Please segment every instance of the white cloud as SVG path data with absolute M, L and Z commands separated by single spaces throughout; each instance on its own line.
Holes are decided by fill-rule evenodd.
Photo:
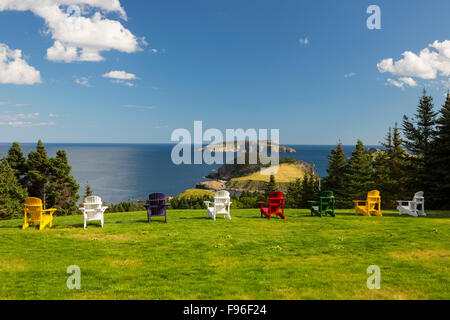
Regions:
M 8 125 L 12 127 L 37 127 L 52 126 L 56 124 L 55 122 L 42 122 L 36 123 L 20 121 L 13 121 L 8 123 Z
M 396 80 L 389 78 L 387 80 L 387 84 L 390 85 L 395 86 L 404 90 L 406 86 L 414 87 L 417 86 L 417 82 L 413 79 L 409 77 L 403 77 Z
M 33 122 L 29 120 L 36 120 L 40 118 L 40 113 L 32 113 L 26 114 L 20 113 L 22 114 L 0 114 L 0 125 L 2 126 L 6 125 L 12 127 L 35 127 L 52 126 L 56 124 L 55 122 Z
M 384 59 L 377 65 L 380 72 L 385 73 L 390 73 L 394 75 L 408 77 L 413 77 L 430 80 L 431 79 L 435 79 L 439 76 L 450 76 L 450 40 L 446 40 L 442 42 L 436 41 L 421 51 L 418 55 L 410 51 L 407 51 L 402 54 L 403 58 L 394 62 L 393 58 Z
M 354 72 L 350 72 L 352 73 L 345 74 L 344 77 L 346 78 L 350 78 L 356 76 L 356 73 Z
M 6 84 L 29 85 L 37 84 L 42 82 L 41 79 L 40 72 L 33 67 L 28 64 L 22 57 L 22 50 L 12 50 L 6 45 L 0 42 L 0 84 Z
M 39 119 L 40 115 L 39 113 L 31 113 L 29 114 L 4 114 L 0 115 L 0 121 L 15 121 L 27 119 Z
M 135 86 L 134 83 L 129 82 L 124 80 L 120 80 L 114 79 L 116 80 L 111 80 L 112 83 L 121 84 L 125 85 L 123 86 L 133 87 Z
M 90 86 L 89 82 L 89 78 L 85 77 L 78 77 L 80 78 L 76 78 L 75 77 L 74 82 L 77 84 L 88 87 Z
M 302 45 L 306 45 L 305 46 L 309 45 L 310 42 L 308 38 L 307 37 L 303 39 L 299 39 L 299 43 Z
M 146 45 L 145 39 L 136 37 L 118 21 L 107 18 L 105 15 L 109 13 L 117 13 L 126 21 L 126 14 L 119 0 L 2 0 L 0 4 L 0 11 L 10 10 L 21 11 L 30 11 L 44 19 L 46 23 L 46 34 L 50 34 L 55 43 L 47 51 L 47 58 L 52 61 L 68 62 L 81 61 L 99 61 L 104 60 L 101 54 L 105 51 L 116 50 L 127 53 L 132 53 L 142 50 L 140 45 Z M 97 8 L 96 12 L 89 16 L 90 9 Z M 68 10 L 68 8 L 79 8 L 79 10 Z
M 132 74 L 133 73 L 128 73 L 124 71 L 111 71 L 109 72 L 104 74 L 103 76 L 104 78 L 108 78 L 122 80 L 133 80 L 137 79 L 136 75 Z
M 155 109 L 155 107 L 153 106 L 146 106 L 130 105 L 124 105 L 122 106 L 123 108 L 134 109 L 151 110 Z
M 413 87 L 417 86 L 417 83 L 413 78 L 409 77 L 403 77 L 398 79 L 400 80 L 400 81 L 407 85 L 411 87 Z
M 129 73 L 125 71 L 113 71 L 103 74 L 102 78 L 110 78 L 113 83 L 122 84 L 129 87 L 134 87 L 135 85 L 130 81 L 132 80 L 136 80 L 138 79 L 135 74 Z

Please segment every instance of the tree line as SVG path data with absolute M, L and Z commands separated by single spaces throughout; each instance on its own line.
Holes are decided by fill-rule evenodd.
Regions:
M 328 176 L 324 178 L 322 190 L 328 189 L 334 191 L 337 207 L 348 208 L 352 206 L 352 200 L 365 199 L 368 191 L 375 189 L 380 190 L 382 195 L 382 205 L 387 208 L 396 208 L 396 200 L 409 200 L 417 191 L 424 191 L 428 209 L 450 209 L 450 94 L 447 94 L 445 103 L 437 112 L 434 107 L 433 98 L 424 90 L 415 112 L 412 116 L 404 115 L 401 128 L 396 123 L 394 128 L 390 128 L 382 144 L 385 150 L 371 153 L 365 148 L 362 141 L 358 140 L 355 151 L 347 158 L 340 143 L 331 152 L 329 159 Z
M 79 186 L 71 173 L 72 168 L 69 164 L 66 151 L 62 150 L 58 150 L 55 157 L 49 157 L 45 147 L 40 139 L 37 144 L 36 150 L 32 150 L 25 158 L 19 143 L 15 142 L 9 150 L 7 156 L 0 159 L 0 219 L 8 219 L 22 216 L 24 204 L 27 197 L 35 197 L 42 200 L 44 208 L 57 208 L 56 215 L 69 215 L 77 213 L 77 202 L 79 198 L 78 192 Z

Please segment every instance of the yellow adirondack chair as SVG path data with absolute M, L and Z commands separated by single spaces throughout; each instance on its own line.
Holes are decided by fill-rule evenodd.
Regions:
M 356 215 L 361 214 L 365 216 L 369 216 L 373 213 L 378 216 L 382 216 L 381 207 L 381 200 L 380 191 L 376 190 L 373 190 L 369 192 L 367 196 L 367 200 L 355 200 L 354 199 Z
M 52 228 L 53 214 L 58 209 L 51 209 L 43 210 L 42 201 L 37 198 L 28 198 L 25 203 L 24 216 L 25 214 L 24 221 L 23 230 L 27 229 L 30 224 L 39 223 L 39 231 L 45 228 L 49 224 Z M 28 217 L 29 214 L 29 219 Z

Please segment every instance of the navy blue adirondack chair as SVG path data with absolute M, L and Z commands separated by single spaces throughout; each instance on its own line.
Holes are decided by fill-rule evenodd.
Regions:
M 165 217 L 165 221 L 167 224 L 167 211 L 166 213 L 167 208 L 170 204 L 171 203 L 166 203 L 166 197 L 164 194 L 160 193 L 149 194 L 149 200 L 148 200 L 146 205 L 144 205 L 147 210 L 148 214 L 148 220 L 149 224 L 151 221 L 151 217 L 159 216 L 163 216 Z

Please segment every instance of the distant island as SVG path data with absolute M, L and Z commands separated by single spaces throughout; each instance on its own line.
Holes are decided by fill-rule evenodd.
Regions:
M 238 152 L 265 152 L 270 153 L 273 151 L 281 153 L 296 153 L 295 149 L 284 146 L 274 141 L 270 140 L 265 140 L 261 141 L 226 141 L 219 143 L 213 144 L 199 149 L 199 151 L 220 152 L 226 153 L 231 152 L 237 153 Z

